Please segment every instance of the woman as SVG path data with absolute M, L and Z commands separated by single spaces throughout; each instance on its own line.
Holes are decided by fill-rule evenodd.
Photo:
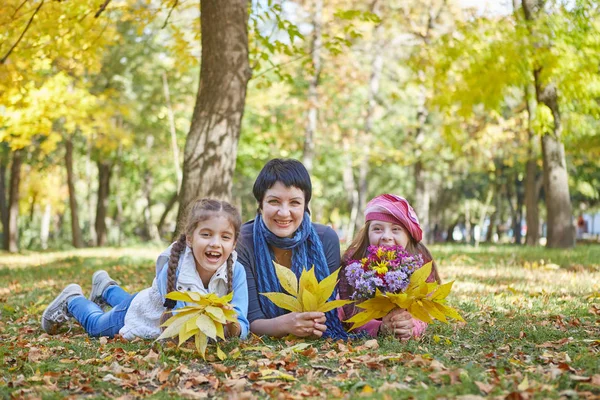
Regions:
M 331 228 L 311 222 L 308 205 L 312 194 L 311 180 L 307 170 L 300 161 L 288 159 L 273 159 L 264 166 L 254 184 L 253 193 L 258 203 L 257 217 L 243 225 L 237 247 L 238 261 L 246 267 L 248 283 L 249 303 L 248 316 L 251 331 L 256 334 L 282 337 L 290 334 L 300 337 L 314 336 L 321 337 L 346 338 L 345 332 L 334 310 L 325 314 L 321 312 L 286 312 L 275 305 L 261 293 L 282 291 L 278 282 L 272 261 L 291 269 L 299 277 L 303 268 L 309 268 L 314 265 L 317 278 L 321 280 L 340 267 L 340 249 L 338 236 Z

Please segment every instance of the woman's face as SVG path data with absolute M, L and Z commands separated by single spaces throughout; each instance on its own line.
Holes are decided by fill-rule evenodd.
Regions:
M 370 222 L 368 231 L 369 241 L 370 245 L 381 246 L 390 246 L 399 245 L 406 249 L 410 239 L 409 233 L 400 225 L 382 221 L 374 220 Z
M 272 233 L 279 237 L 291 237 L 302 223 L 304 215 L 305 205 L 305 201 L 304 192 L 295 186 L 287 187 L 278 181 L 266 191 L 261 206 L 263 219 L 266 226 Z

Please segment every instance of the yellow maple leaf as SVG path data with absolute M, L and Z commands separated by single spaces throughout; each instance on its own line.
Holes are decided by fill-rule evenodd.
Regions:
M 198 353 L 204 358 L 209 338 L 216 341 L 217 337 L 224 339 L 224 324 L 231 322 L 237 322 L 237 314 L 230 304 L 233 297 L 233 291 L 222 298 L 213 293 L 209 294 L 201 294 L 197 292 L 172 292 L 167 294 L 166 298 L 185 302 L 186 306 L 174 310 L 174 315 L 162 324 L 165 329 L 157 340 L 178 336 L 180 346 L 193 336 Z M 221 360 L 227 356 L 217 347 L 217 355 Z
M 305 312 L 314 311 L 327 312 L 333 309 L 354 302 L 350 300 L 338 300 L 328 301 L 332 294 L 336 286 L 339 269 L 334 272 L 320 282 L 316 278 L 314 265 L 310 270 L 303 269 L 301 276 L 298 280 L 294 273 L 289 269 L 274 262 L 276 274 L 283 289 L 290 294 L 273 292 L 261 293 L 279 307 L 286 310 L 294 312 Z

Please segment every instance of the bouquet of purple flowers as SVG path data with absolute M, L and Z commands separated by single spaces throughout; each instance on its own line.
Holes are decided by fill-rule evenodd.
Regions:
M 375 297 L 376 289 L 383 293 L 399 293 L 404 291 L 409 285 L 411 275 L 417 270 L 423 266 L 423 259 L 421 255 L 414 255 L 409 253 L 401 246 L 369 246 L 367 250 L 367 256 L 361 260 L 351 260 L 346 269 L 346 277 L 349 283 L 355 290 L 351 299 L 360 301 Z

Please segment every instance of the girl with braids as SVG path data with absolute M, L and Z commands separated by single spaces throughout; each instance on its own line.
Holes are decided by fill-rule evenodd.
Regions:
M 342 264 L 343 268 L 340 272 L 339 295 L 341 299 L 350 299 L 353 289 L 349 284 L 346 275 L 346 268 L 350 260 L 359 260 L 367 256 L 368 246 L 401 246 L 408 252 L 414 255 L 421 255 L 425 264 L 433 260 L 429 251 L 422 242 L 422 230 L 415 212 L 406 199 L 392 194 L 384 194 L 374 198 L 367 204 L 365 212 L 365 225 L 357 234 L 342 258 Z M 364 332 L 374 336 L 381 334 L 391 334 L 404 341 L 423 333 L 427 324 L 412 317 L 406 310 L 396 308 L 381 320 L 374 320 L 357 329 L 358 332 Z M 353 303 L 338 309 L 339 317 L 344 320 L 350 318 L 358 312 Z M 432 272 L 428 279 L 429 282 L 437 281 L 441 283 L 435 262 L 433 262 Z
M 311 222 L 308 205 L 311 198 L 312 188 L 310 177 L 305 167 L 298 160 L 282 159 L 273 159 L 264 166 L 254 184 L 253 193 L 258 203 L 258 211 L 255 219 L 243 225 L 237 248 L 240 263 L 245 266 L 248 280 L 250 330 L 255 334 L 282 337 L 290 334 L 300 337 L 319 337 L 346 338 L 347 336 L 335 311 L 325 312 L 287 312 L 274 305 L 271 301 L 258 293 L 273 292 L 283 292 L 275 273 L 273 261 L 291 269 L 298 278 L 304 268 L 310 269 L 314 264 L 317 279 L 321 281 L 340 267 L 340 249 L 337 234 L 329 227 Z
M 42 327 L 48 334 L 56 334 L 60 326 L 72 317 L 78 321 L 91 337 L 112 337 L 118 333 L 128 340 L 138 337 L 151 339 L 160 336 L 160 324 L 166 314 L 186 304 L 182 302 L 165 299 L 166 294 L 173 291 L 192 291 L 204 294 L 213 293 L 223 296 L 233 291 L 232 307 L 238 313 L 238 322 L 226 325 L 224 330 L 227 337 L 246 337 L 250 326 L 247 319 L 248 295 L 245 269 L 238 261 L 234 247 L 240 234 L 241 218 L 237 210 L 227 202 L 207 199 L 193 201 L 189 208 L 184 232 L 168 249 L 159 256 L 156 265 L 156 275 L 151 287 L 133 295 L 126 292 L 104 271 L 97 271 L 92 277 L 92 289 L 89 300 L 85 298 L 79 285 L 71 284 L 47 307 L 42 316 Z M 105 313 L 100 306 L 106 304 L 114 308 Z

